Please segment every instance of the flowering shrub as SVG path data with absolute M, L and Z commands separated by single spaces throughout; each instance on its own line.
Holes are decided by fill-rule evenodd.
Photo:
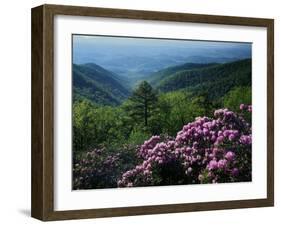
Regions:
M 106 188 L 117 187 L 117 180 L 121 177 L 122 173 L 137 164 L 134 152 L 135 146 L 131 147 L 130 145 L 123 145 L 122 151 L 118 150 L 113 151 L 105 148 L 95 149 L 91 150 L 80 156 L 74 158 L 73 163 L 73 190 L 80 189 Z
M 111 185 L 114 186 L 114 181 L 111 180 L 113 169 L 117 167 L 119 156 L 118 154 L 114 155 L 110 155 L 106 157 L 103 157 L 104 150 L 100 149 L 94 149 L 94 150 L 87 152 L 85 156 L 83 156 L 80 160 L 76 162 L 74 166 L 73 173 L 74 178 L 73 185 L 74 189 L 85 189 L 101 187 L 106 187 Z
M 214 118 L 200 117 L 184 126 L 182 130 L 178 132 L 176 138 L 156 136 L 153 136 L 142 145 L 138 151 L 138 155 L 143 161 L 132 169 L 124 173 L 118 182 L 119 187 L 145 186 L 158 185 L 185 184 L 211 183 L 234 182 L 251 181 L 251 151 L 252 137 L 251 124 L 244 119 L 244 114 L 253 110 L 251 105 L 240 104 L 241 113 L 235 113 L 226 109 L 219 109 L 214 112 Z

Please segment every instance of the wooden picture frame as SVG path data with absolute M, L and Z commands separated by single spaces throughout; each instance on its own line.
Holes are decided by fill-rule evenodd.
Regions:
M 43 5 L 32 9 L 32 123 L 32 191 L 31 213 L 32 217 L 45 221 L 58 220 L 90 218 L 153 214 L 173 213 L 178 212 L 216 210 L 242 208 L 274 206 L 274 23 L 273 19 L 250 18 L 240 17 L 220 16 L 178 13 L 143 11 L 119 9 L 99 8 L 53 5 Z M 164 205 L 144 206 L 113 208 L 85 209 L 81 209 L 65 211 L 54 211 L 54 141 L 53 137 L 54 129 L 54 31 L 54 15 L 63 15 L 97 17 L 119 18 L 177 22 L 202 23 L 209 24 L 251 26 L 267 28 L 267 198 L 263 199 L 255 199 L 232 201 L 225 201 L 193 203 L 184 203 Z

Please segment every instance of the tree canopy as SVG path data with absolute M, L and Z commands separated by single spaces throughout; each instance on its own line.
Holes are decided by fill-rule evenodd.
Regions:
M 156 110 L 157 96 L 151 85 L 146 81 L 142 81 L 139 85 L 134 91 L 129 99 L 131 101 L 131 105 L 129 110 L 132 117 L 138 121 L 142 121 L 144 124 L 144 126 L 148 126 L 148 119 L 152 116 L 154 111 Z

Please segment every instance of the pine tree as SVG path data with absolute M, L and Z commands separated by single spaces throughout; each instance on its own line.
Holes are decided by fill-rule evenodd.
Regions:
M 157 96 L 153 89 L 149 83 L 145 81 L 144 81 L 139 84 L 139 85 L 134 91 L 131 97 L 129 98 L 132 104 L 131 106 L 130 115 L 135 119 L 143 122 L 144 126 L 148 126 L 148 120 L 152 115 L 154 110 L 155 110 L 157 102 Z

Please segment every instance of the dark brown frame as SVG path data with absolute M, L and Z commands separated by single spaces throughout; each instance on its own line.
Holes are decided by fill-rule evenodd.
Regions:
M 120 9 L 98 8 L 54 5 L 43 5 L 32 9 L 32 190 L 31 213 L 32 217 L 45 221 L 57 220 L 108 217 L 150 214 L 170 213 L 179 212 L 226 209 L 274 206 L 274 19 L 268 19 L 206 15 L 160 12 L 128 10 Z M 57 15 L 92 16 L 99 17 L 122 18 L 132 19 L 185 22 L 216 24 L 250 26 L 263 27 L 267 28 L 267 136 L 267 198 L 263 199 L 228 201 L 197 203 L 187 203 L 164 205 L 96 209 L 84 210 L 54 211 L 54 201 L 53 180 L 54 176 L 53 163 L 53 112 L 54 108 L 53 101 L 54 90 L 53 69 L 53 54 L 54 16 Z

